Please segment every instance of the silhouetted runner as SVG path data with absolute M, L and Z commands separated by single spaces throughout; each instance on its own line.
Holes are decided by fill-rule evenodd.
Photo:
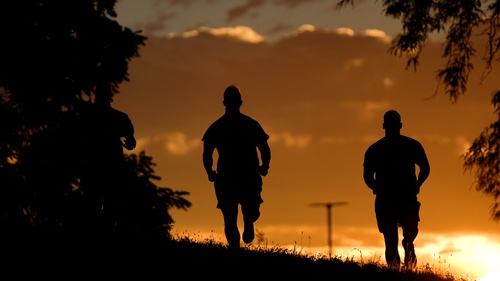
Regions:
M 263 201 L 261 197 L 262 185 L 262 176 L 267 176 L 271 158 L 271 152 L 268 143 L 269 136 L 265 132 L 257 121 L 241 113 L 240 109 L 242 102 L 240 91 L 236 86 L 230 86 L 225 89 L 223 103 L 225 107 L 225 114 L 216 121 L 208 128 L 203 137 L 204 147 L 202 158 L 204 167 L 208 175 L 209 181 L 214 182 L 217 204 L 223 215 L 225 236 L 230 248 L 240 249 L 240 233 L 237 225 L 238 209 L 240 204 L 244 223 L 243 241 L 248 244 L 254 240 L 254 224 L 260 216 L 260 206 Z M 218 156 L 216 170 L 213 170 L 213 154 L 216 149 Z M 260 160 L 257 150 L 260 152 Z
M 430 166 L 424 149 L 418 141 L 409 137 L 399 134 L 402 127 L 400 114 L 394 110 L 390 110 L 385 113 L 383 125 L 385 136 L 370 146 L 367 150 L 364 157 L 364 169 L 363 176 L 366 184 L 376 196 L 375 203 L 376 218 L 379 231 L 383 234 L 386 248 L 385 256 L 388 266 L 392 268 L 399 268 L 401 263 L 398 248 L 398 226 L 402 228 L 403 239 L 402 244 L 405 251 L 404 264 L 406 268 L 412 269 L 416 266 L 417 260 L 414 247 L 414 241 L 418 234 L 419 213 L 420 205 L 417 196 L 424 181 L 428 178 L 430 171 Z M 416 173 L 416 165 L 419 167 L 418 177 Z
M 83 114 L 83 135 L 84 139 L 83 148 L 83 164 L 82 187 L 84 203 L 88 213 L 84 215 L 87 221 L 86 225 L 95 235 L 108 234 L 115 231 L 117 220 L 117 202 L 119 197 L 124 194 L 126 182 L 125 176 L 127 175 L 123 148 L 130 150 L 134 149 L 136 145 L 136 140 L 134 136 L 134 127 L 128 115 L 113 108 L 111 104 L 114 93 L 110 84 L 100 84 L 96 87 L 94 104 L 89 104 Z

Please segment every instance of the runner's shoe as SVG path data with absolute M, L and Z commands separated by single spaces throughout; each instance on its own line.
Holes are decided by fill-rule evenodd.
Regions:
M 255 234 L 254 233 L 254 226 L 252 222 L 245 222 L 244 227 L 244 231 L 242 237 L 243 240 L 246 244 L 250 244 L 254 239 Z
M 410 244 L 403 245 L 405 251 L 405 255 L 404 262 L 405 268 L 411 270 L 415 268 L 417 263 L 417 259 L 413 243 L 408 243 Z

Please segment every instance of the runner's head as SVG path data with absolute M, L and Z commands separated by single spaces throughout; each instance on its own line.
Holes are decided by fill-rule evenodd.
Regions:
M 224 93 L 224 98 L 223 103 L 226 107 L 235 108 L 239 108 L 242 104 L 241 94 L 240 93 L 239 88 L 233 85 L 229 85 L 225 90 Z
M 402 127 L 401 117 L 399 113 L 397 111 L 393 110 L 389 110 L 384 114 L 384 118 L 383 127 L 386 131 L 387 132 L 398 132 L 399 134 L 399 131 Z

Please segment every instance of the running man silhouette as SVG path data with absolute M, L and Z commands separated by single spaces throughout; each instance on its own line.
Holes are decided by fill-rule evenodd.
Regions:
M 214 182 L 215 193 L 217 200 L 217 207 L 221 210 L 224 221 L 224 231 L 226 239 L 230 248 L 235 249 L 240 249 L 240 234 L 237 223 L 238 213 L 240 204 L 244 223 L 243 241 L 248 244 L 254 240 L 254 224 L 260 216 L 260 206 L 263 201 L 261 194 L 263 182 L 262 176 L 267 176 L 271 158 L 271 151 L 267 141 L 269 137 L 257 121 L 241 113 L 240 108 L 242 104 L 241 94 L 238 87 L 232 85 L 225 88 L 223 103 L 225 107 L 225 114 L 212 124 L 205 133 L 202 139 L 204 145 L 202 157 L 204 166 L 210 182 Z M 216 149 L 218 154 L 216 170 L 213 170 L 213 154 Z
M 89 213 L 86 224 L 90 231 L 96 234 L 109 234 L 116 231 L 118 198 L 124 193 L 126 182 L 126 168 L 123 148 L 133 150 L 136 146 L 136 140 L 134 136 L 134 127 L 128 115 L 110 106 L 113 100 L 114 90 L 110 84 L 102 83 L 95 88 L 95 100 L 93 104 L 89 104 L 83 115 L 84 128 L 83 135 L 84 139 L 83 150 L 83 165 L 82 188 L 84 201 Z
M 389 268 L 400 268 L 401 262 L 398 250 L 398 227 L 402 227 L 402 244 L 405 252 L 404 265 L 407 269 L 412 269 L 416 266 L 417 260 L 414 247 L 414 241 L 418 234 L 419 213 L 420 203 L 417 196 L 423 183 L 428 178 L 430 171 L 430 166 L 423 146 L 416 140 L 400 134 L 402 126 L 400 114 L 394 110 L 388 110 L 384 116 L 383 128 L 385 132 L 385 136 L 370 146 L 364 156 L 364 168 L 363 177 L 366 184 L 376 196 L 375 203 L 376 218 L 379 231 L 383 234 L 385 243 L 385 258 Z M 418 176 L 416 166 L 419 166 Z

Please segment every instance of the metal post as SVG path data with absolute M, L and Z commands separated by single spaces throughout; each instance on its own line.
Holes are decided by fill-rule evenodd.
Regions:
M 329 258 L 331 258 L 332 254 L 332 233 L 331 229 L 332 221 L 331 223 L 332 218 L 331 213 L 331 208 L 335 206 L 344 205 L 348 204 L 348 202 L 328 202 L 324 203 L 312 203 L 309 205 L 314 206 L 326 206 L 327 212 L 327 235 L 329 254 Z
M 328 203 L 326 204 L 327 210 L 327 224 L 328 228 L 327 230 L 328 236 L 329 258 L 331 258 L 332 252 L 332 245 L 331 228 L 331 223 L 332 225 L 331 218 L 331 210 L 332 204 Z

